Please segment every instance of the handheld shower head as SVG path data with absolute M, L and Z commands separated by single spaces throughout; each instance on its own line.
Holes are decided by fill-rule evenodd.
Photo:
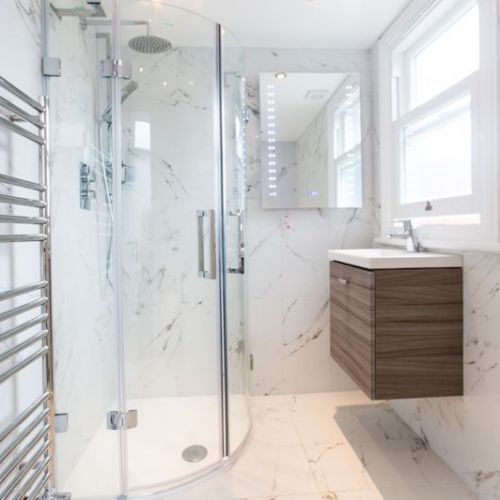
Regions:
M 121 90 L 121 104 L 134 92 L 138 89 L 139 85 L 135 80 L 130 80 Z M 113 106 L 109 105 L 102 114 L 101 118 L 101 122 L 105 122 L 111 125 L 112 119 L 112 107 Z

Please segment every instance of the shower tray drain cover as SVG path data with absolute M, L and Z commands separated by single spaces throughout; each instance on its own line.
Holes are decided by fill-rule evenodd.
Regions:
M 198 462 L 202 460 L 207 456 L 208 452 L 207 448 L 201 445 L 192 445 L 186 448 L 185 448 L 182 454 L 183 459 L 188 462 Z

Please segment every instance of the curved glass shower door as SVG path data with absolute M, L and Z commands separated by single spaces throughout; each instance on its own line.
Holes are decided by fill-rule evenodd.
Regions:
M 49 11 L 51 54 L 63 58 L 62 77 L 49 82 L 53 113 L 52 170 L 54 193 L 54 284 L 55 402 L 60 421 L 69 427 L 56 435 L 56 490 L 71 493 L 74 499 L 110 499 L 123 495 L 132 498 L 186 483 L 219 466 L 242 445 L 250 427 L 246 388 L 246 356 L 243 301 L 244 245 L 244 137 L 245 119 L 242 51 L 234 37 L 212 21 L 156 0 L 107 0 L 83 8 L 77 0 L 63 0 Z M 82 253 L 81 262 L 67 256 Z
M 218 140 L 216 122 L 219 111 L 216 101 L 216 25 L 204 18 L 157 2 L 145 1 L 121 1 L 121 58 L 131 64 L 136 91 L 122 102 L 123 226 L 125 365 L 127 410 L 137 410 L 137 426 L 126 431 L 128 494 L 165 488 L 217 463 L 222 456 L 221 341 L 217 262 L 220 250 L 216 243 L 221 228 L 217 226 Z

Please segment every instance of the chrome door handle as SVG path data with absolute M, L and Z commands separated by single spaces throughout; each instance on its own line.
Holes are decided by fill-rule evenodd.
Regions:
M 237 217 L 238 223 L 238 249 L 239 265 L 237 268 L 229 267 L 228 272 L 232 274 L 244 274 L 245 270 L 244 242 L 243 212 L 240 210 L 229 210 L 227 215 Z
M 215 213 L 213 209 L 209 209 L 207 210 L 197 210 L 198 256 L 198 275 L 203 278 L 208 279 L 216 279 L 216 269 L 215 218 Z M 205 269 L 205 240 L 204 221 L 205 217 L 208 217 L 209 225 L 209 246 L 210 244 L 209 253 L 209 269 Z

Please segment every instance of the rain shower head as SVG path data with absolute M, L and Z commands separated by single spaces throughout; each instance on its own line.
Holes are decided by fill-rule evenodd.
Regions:
M 172 48 L 171 42 L 161 37 L 148 34 L 146 35 L 137 36 L 129 40 L 128 44 L 131 49 L 137 52 L 145 54 L 158 54 L 166 52 Z

